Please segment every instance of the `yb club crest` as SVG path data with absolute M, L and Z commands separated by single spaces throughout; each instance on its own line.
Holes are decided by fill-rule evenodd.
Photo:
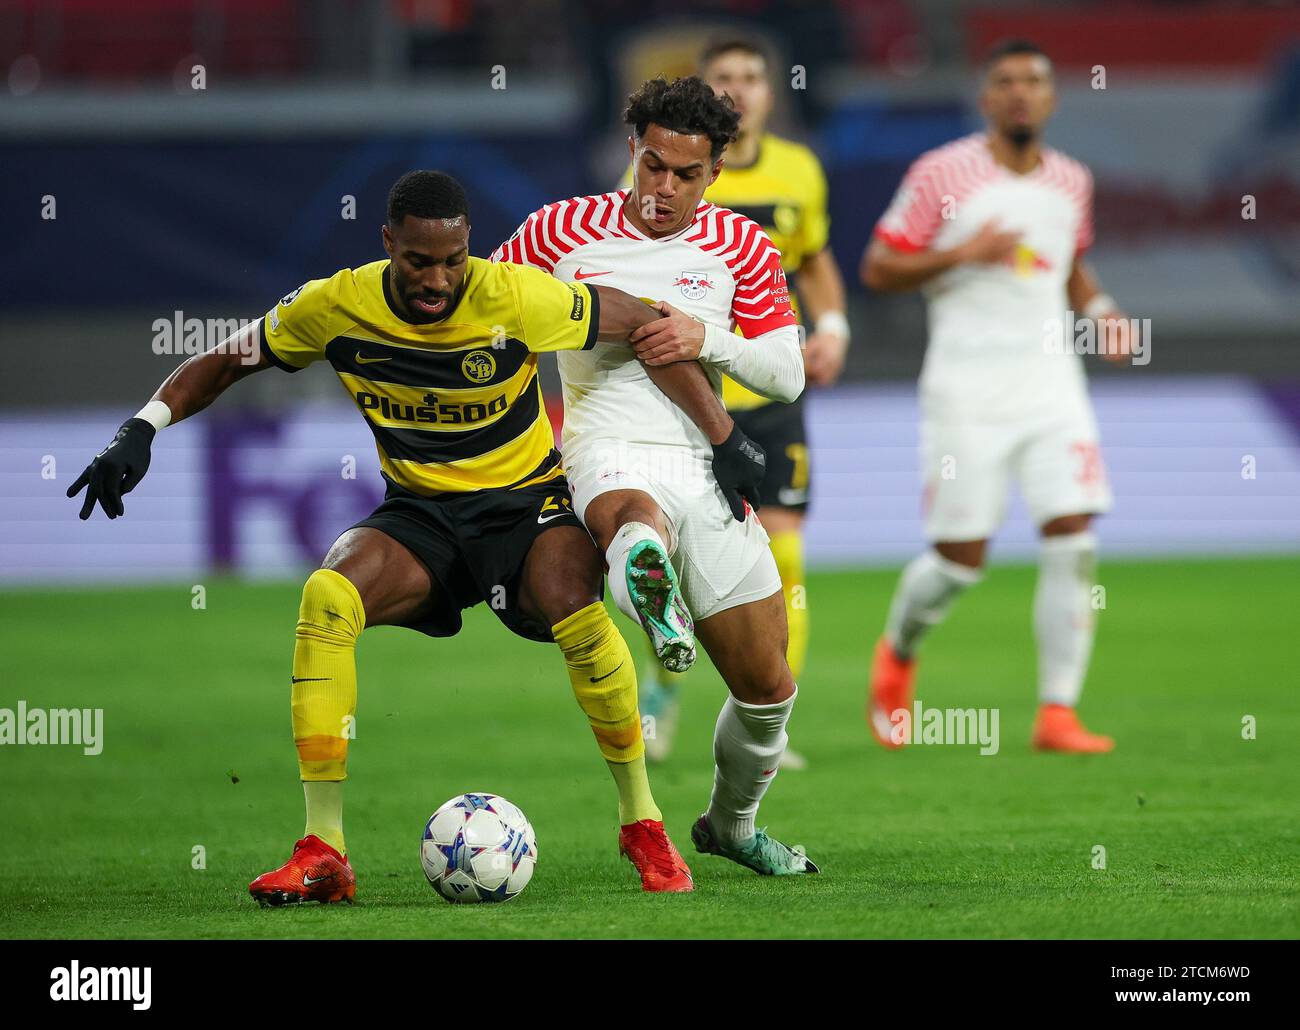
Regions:
M 490 353 L 484 350 L 475 350 L 466 355 L 462 361 L 461 368 L 465 377 L 473 383 L 482 384 L 491 380 L 496 370 L 495 360 Z

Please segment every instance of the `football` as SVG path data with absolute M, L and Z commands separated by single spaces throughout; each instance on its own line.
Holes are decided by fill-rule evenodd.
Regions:
M 436 810 L 426 823 L 421 844 L 421 865 L 430 884 L 449 902 L 500 902 L 509 900 L 520 894 L 530 881 L 536 864 L 537 848 L 534 831 L 523 812 L 505 798 L 487 793 L 468 793 L 450 799 Z

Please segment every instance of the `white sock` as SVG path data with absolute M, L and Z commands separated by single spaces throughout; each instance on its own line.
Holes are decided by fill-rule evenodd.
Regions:
M 1091 600 L 1096 564 L 1096 538 L 1091 532 L 1045 537 L 1041 544 L 1039 573 L 1034 603 L 1034 621 L 1038 654 L 1040 702 L 1076 707 L 1081 693 L 1093 644 L 1095 620 Z
M 641 623 L 627 587 L 625 568 L 628 553 L 638 543 L 644 540 L 652 540 L 661 546 L 667 556 L 668 550 L 663 540 L 653 527 L 640 522 L 629 522 L 620 527 L 606 551 L 606 561 L 609 569 L 608 580 L 611 594 L 618 608 L 635 623 Z
M 907 659 L 925 632 L 943 620 L 956 597 L 968 587 L 978 582 L 982 575 L 981 570 L 958 564 L 943 557 L 931 549 L 917 556 L 904 569 L 894 596 L 886 623 L 885 636 L 899 658 Z
M 717 720 L 714 739 L 715 779 L 711 801 L 706 814 L 714 833 L 727 845 L 747 841 L 755 833 L 755 817 L 761 800 L 775 776 L 788 739 L 785 729 L 797 694 L 797 690 L 784 701 L 770 705 L 754 705 L 741 702 L 728 695 Z

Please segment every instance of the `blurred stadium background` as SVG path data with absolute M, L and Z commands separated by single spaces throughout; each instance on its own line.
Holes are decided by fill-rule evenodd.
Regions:
M 3 146 L 0 325 L 11 372 L 0 379 L 2 582 L 182 579 L 213 568 L 262 576 L 286 576 L 317 562 L 337 532 L 374 507 L 381 489 L 371 438 L 329 374 L 256 376 L 209 412 L 167 432 L 123 522 L 79 524 L 64 487 L 184 355 L 155 353 L 156 321 L 254 318 L 300 282 L 381 256 L 378 234 L 388 184 L 410 167 L 440 167 L 461 178 L 472 197 L 474 254 L 488 255 L 528 211 L 554 199 L 612 187 L 626 163 L 620 101 L 646 75 L 686 73 L 705 38 L 740 31 L 761 35 L 779 55 L 778 85 L 802 72 L 802 89 L 780 89 L 775 129 L 811 143 L 828 169 L 834 249 L 850 287 L 853 346 L 844 383 L 810 397 L 814 482 L 808 549 L 813 565 L 895 565 L 921 542 L 914 386 L 925 339 L 920 298 L 872 296 L 857 284 L 856 266 L 873 224 L 914 156 L 979 125 L 973 102 L 978 55 L 999 37 L 1029 36 L 1055 57 L 1060 105 L 1047 139 L 1092 166 L 1097 181 L 1097 270 L 1130 314 L 1152 320 L 1152 361 L 1143 368 L 1090 368 L 1117 505 L 1100 529 L 1107 556 L 1297 553 L 1300 539 L 1300 8 L 1284 3 L 941 2 L 933 0 L 663 0 L 641 6 L 562 0 L 0 0 L 0 138 Z M 1018 503 L 995 551 L 1001 559 L 1032 554 L 1033 531 Z M 345 455 L 358 460 L 356 479 L 340 475 Z

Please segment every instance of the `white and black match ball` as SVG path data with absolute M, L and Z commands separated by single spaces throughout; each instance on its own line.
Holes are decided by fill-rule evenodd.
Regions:
M 426 823 L 421 844 L 421 865 L 431 886 L 450 902 L 507 902 L 522 892 L 532 877 L 537 857 L 537 846 L 533 829 L 522 811 L 503 797 L 487 793 L 466 793 L 449 800 L 437 809 Z

